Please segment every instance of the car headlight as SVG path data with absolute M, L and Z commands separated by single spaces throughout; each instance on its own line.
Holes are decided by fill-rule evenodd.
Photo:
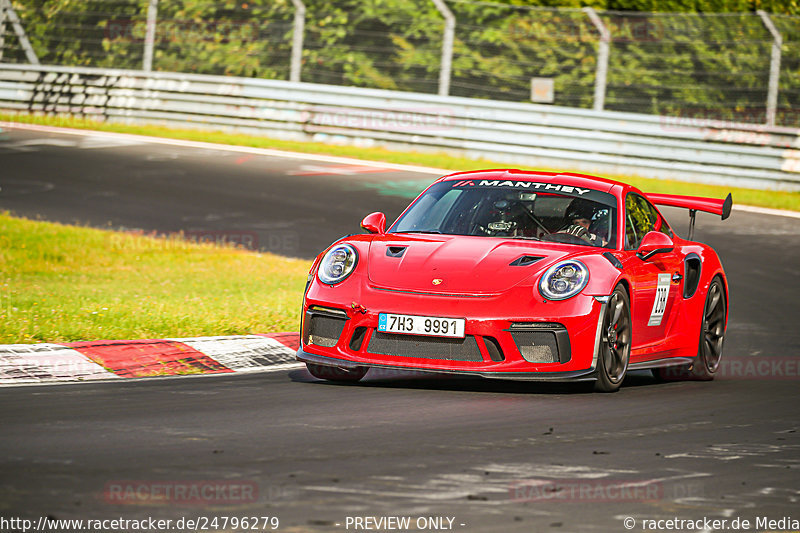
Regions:
M 564 300 L 576 295 L 586 286 L 589 278 L 589 273 L 587 267 L 581 262 L 577 260 L 566 260 L 555 264 L 548 269 L 542 277 L 539 284 L 539 291 L 542 296 L 550 300 Z
M 318 276 L 321 282 L 331 285 L 341 282 L 353 271 L 357 263 L 358 255 L 354 247 L 348 244 L 342 244 L 333 247 L 325 254 L 319 266 L 318 272 Z

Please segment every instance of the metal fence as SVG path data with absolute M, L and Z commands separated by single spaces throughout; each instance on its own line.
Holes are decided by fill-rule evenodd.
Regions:
M 0 1 L 0 61 L 133 69 L 224 75 L 382 89 L 517 102 L 541 101 L 569 107 L 612 110 L 707 120 L 800 127 L 800 17 L 762 13 L 688 14 L 597 11 L 590 9 L 538 8 L 462 0 L 81 0 Z
M 796 129 L 737 124 L 721 121 L 689 122 L 676 118 L 610 111 L 598 111 L 563 107 L 307 83 L 222 76 L 67 67 L 0 64 L 0 110 L 84 116 L 109 122 L 162 124 L 172 126 L 236 131 L 287 139 L 443 151 L 474 158 L 488 158 L 516 165 L 584 170 L 589 172 L 629 174 L 763 188 L 800 190 L 800 150 L 795 149 L 799 137 Z

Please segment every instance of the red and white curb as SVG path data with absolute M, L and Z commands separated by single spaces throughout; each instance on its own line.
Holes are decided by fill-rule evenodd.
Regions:
M 121 341 L 101 341 L 0 345 L 0 385 L 36 384 L 195 374 L 216 374 L 273 371 L 304 367 L 305 365 L 296 361 L 295 356 L 299 343 L 298 333 L 278 333 L 267 335 L 245 335 Z

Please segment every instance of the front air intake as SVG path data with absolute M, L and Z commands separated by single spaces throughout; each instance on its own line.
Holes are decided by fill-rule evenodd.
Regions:
M 556 341 L 555 333 L 551 331 L 527 331 L 525 332 L 516 332 L 512 333 L 512 337 L 521 355 L 526 361 L 534 363 L 553 363 L 559 361 L 559 353 Z
M 544 258 L 540 256 L 523 255 L 510 263 L 509 266 L 527 266 L 532 264 Z
M 341 310 L 318 307 L 310 307 L 306 314 L 304 322 L 303 340 L 305 344 L 326 347 L 333 347 L 337 344 L 348 318 L 346 312 Z
M 368 353 L 385 355 L 445 360 L 481 362 L 483 359 L 474 336 L 469 335 L 464 338 L 445 338 L 390 334 L 374 331 L 367 348 Z
M 501 362 L 505 360 L 505 356 L 500 346 L 498 341 L 494 337 L 488 336 L 484 336 L 483 338 L 486 348 L 491 360 L 495 362 Z
M 508 331 L 512 337 L 522 358 L 530 363 L 567 363 L 571 358 L 571 351 L 568 332 L 562 324 L 551 322 L 533 322 L 529 323 L 513 323 Z

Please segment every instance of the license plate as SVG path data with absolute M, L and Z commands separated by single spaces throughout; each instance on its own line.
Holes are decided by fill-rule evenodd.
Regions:
M 465 338 L 465 319 L 393 314 L 387 313 L 379 313 L 379 320 L 378 331 L 382 332 L 445 337 Z

